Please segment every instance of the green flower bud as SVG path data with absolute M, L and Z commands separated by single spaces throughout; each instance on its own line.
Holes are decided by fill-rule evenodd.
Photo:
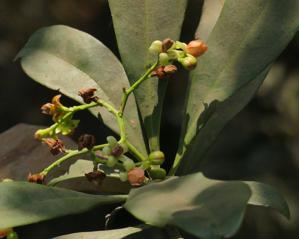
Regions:
M 164 160 L 165 160 L 165 156 L 163 152 L 161 151 L 155 151 L 151 152 L 149 156 L 149 160 L 152 165 L 159 165 L 163 164 Z
M 106 166 L 107 165 L 109 167 L 114 167 L 116 165 L 117 161 L 117 159 L 113 156 L 109 156 L 107 160 Z
M 183 58 L 179 58 L 178 60 L 186 70 L 192 70 L 196 67 L 197 63 L 197 59 L 193 56 L 191 54 L 187 54 L 187 56 Z
M 166 171 L 162 168 L 158 167 L 160 168 L 152 168 L 149 172 L 151 178 L 154 179 L 159 179 L 161 180 L 165 179 L 166 175 Z
M 105 146 L 102 151 L 105 155 L 110 155 L 111 153 L 111 148 L 109 146 Z
M 169 64 L 169 58 L 167 53 L 160 53 L 159 56 L 159 63 L 164 66 L 168 64 Z
M 9 239 L 18 239 L 19 238 L 16 232 L 10 232 L 7 236 L 6 238 Z
M 145 160 L 144 162 L 143 160 L 141 167 L 143 168 L 141 169 L 148 170 L 146 169 L 150 168 L 151 164 L 149 160 Z
M 116 138 L 112 136 L 109 136 L 106 138 L 108 143 L 111 148 L 114 148 L 112 147 L 116 146 L 117 142 Z
M 123 163 L 123 165 L 126 171 L 129 171 L 135 167 L 135 165 L 134 161 L 128 158 L 129 159 L 126 159 Z
M 120 180 L 123 182 L 127 181 L 128 180 L 128 176 L 127 172 L 123 172 L 123 171 L 119 173 Z
M 185 53 L 187 46 L 187 44 L 179 41 L 176 41 L 175 44 L 175 48 L 178 49 L 183 50 Z
M 149 48 L 149 52 L 154 54 L 158 54 L 162 52 L 162 42 L 158 40 L 155 41 L 154 40 Z

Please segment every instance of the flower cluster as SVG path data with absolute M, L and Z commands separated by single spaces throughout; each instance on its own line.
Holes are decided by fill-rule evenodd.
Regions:
M 149 51 L 154 54 L 158 54 L 159 58 L 159 65 L 157 69 L 153 72 L 152 76 L 157 76 L 160 80 L 176 72 L 177 68 L 172 64 L 175 62 L 179 62 L 185 69 L 190 70 L 194 69 L 198 63 L 196 58 L 204 54 L 207 50 L 207 46 L 203 41 L 199 40 L 193 40 L 187 44 L 179 41 L 174 41 L 168 38 L 162 41 L 157 40 L 153 42 L 149 48 Z

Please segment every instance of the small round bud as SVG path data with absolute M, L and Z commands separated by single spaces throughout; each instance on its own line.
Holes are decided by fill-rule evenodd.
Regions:
M 114 157 L 118 157 L 121 156 L 124 152 L 124 151 L 121 145 L 120 144 L 116 144 L 112 149 L 111 151 L 111 155 L 116 156 Z
M 149 160 L 152 165 L 159 165 L 163 164 L 164 160 L 165 160 L 165 156 L 163 152 L 161 151 L 155 151 L 151 152 L 149 156 Z
M 117 159 L 113 156 L 109 156 L 107 160 L 106 166 L 107 165 L 109 167 L 114 167 L 116 165 L 117 161 Z
M 18 239 L 19 238 L 16 232 L 12 231 L 14 232 L 10 232 L 7 236 L 6 239 Z
M 165 179 L 166 175 L 166 171 L 162 168 L 158 167 L 160 168 L 152 168 L 149 172 L 151 178 L 154 179 L 159 179 L 161 180 Z
M 117 142 L 116 138 L 112 136 L 108 136 L 106 139 L 110 147 L 113 148 L 115 145 L 116 147 Z
M 187 45 L 188 44 L 178 41 L 176 41 L 175 46 L 176 49 L 181 50 L 184 52 L 186 51 Z
M 155 41 L 154 40 L 149 48 L 149 52 L 154 54 L 158 54 L 162 52 L 162 42 L 158 40 Z
M 119 175 L 121 181 L 124 182 L 128 180 L 128 176 L 127 172 L 120 172 Z
M 203 41 L 199 40 L 194 40 L 192 41 L 188 44 L 186 48 L 186 52 L 194 56 L 194 57 L 198 57 L 206 52 L 208 48 L 206 44 Z
M 128 172 L 128 180 L 132 186 L 139 186 L 143 184 L 145 180 L 145 174 L 143 169 L 136 167 L 134 168 Z
M 197 63 L 197 59 L 193 56 L 189 54 L 187 54 L 187 56 L 183 58 L 179 58 L 179 61 L 186 70 L 192 70 L 196 67 Z
M 128 158 L 125 160 L 124 159 L 123 165 L 126 171 L 129 171 L 135 167 L 135 165 L 134 161 Z
M 109 146 L 105 146 L 102 150 L 102 152 L 106 155 L 110 155 L 111 153 L 111 148 Z
M 169 58 L 167 53 L 160 53 L 159 56 L 159 63 L 164 66 L 168 64 L 169 62 Z

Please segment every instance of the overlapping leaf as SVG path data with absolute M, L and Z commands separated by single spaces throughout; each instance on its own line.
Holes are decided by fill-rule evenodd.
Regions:
M 229 181 L 222 181 L 209 179 L 200 173 L 190 175 L 181 177 L 175 177 L 160 183 L 154 183 L 144 187 L 131 191 L 125 204 L 125 208 L 138 218 L 151 225 L 158 226 L 164 226 L 168 224 L 177 226 L 186 231 L 194 235 L 204 239 L 228 237 L 233 235 L 237 230 L 241 224 L 247 203 L 254 205 L 264 206 L 274 208 L 281 212 L 284 215 L 288 217 L 289 213 L 287 205 L 284 199 L 272 188 L 264 184 L 253 182 Z
M 200 166 L 200 161 L 225 124 L 245 106 L 254 94 L 265 77 L 271 64 L 278 56 L 294 36 L 299 26 L 299 2 L 290 0 L 284 1 L 243 0 L 239 1 L 226 0 L 220 16 L 208 40 L 209 51 L 202 58 L 199 65 L 192 75 L 187 95 L 187 106 L 182 138 L 176 159 L 175 169 L 182 157 L 182 162 L 178 173 L 183 174 L 198 171 Z
M 102 99 L 107 101 L 118 108 L 120 105 L 122 94 L 122 87 L 128 87 L 129 83 L 122 65 L 109 49 L 96 39 L 88 34 L 66 26 L 59 25 L 43 28 L 34 33 L 17 57 L 22 57 L 21 64 L 25 72 L 36 81 L 52 89 L 57 90 L 70 97 L 80 102 L 81 100 L 78 95 L 78 91 L 83 88 L 97 88 L 96 94 Z M 127 125 L 128 139 L 144 153 L 146 153 L 142 135 L 135 102 L 132 96 L 130 97 L 125 114 L 127 121 Z M 117 123 L 112 115 L 103 108 L 97 108 L 92 110 L 93 114 L 97 116 L 97 113 L 100 112 L 105 124 L 117 133 L 118 129 Z
M 162 40 L 166 38 L 171 38 L 178 41 L 186 7 L 187 0 L 145 0 L 141 1 L 131 0 L 126 0 L 122 1 L 116 0 L 109 0 L 115 30 L 122 61 L 131 83 L 135 82 L 143 73 L 147 64 L 151 63 L 155 60 L 148 57 L 148 48 L 153 40 Z M 134 93 L 144 122 L 147 135 L 149 139 L 150 148 L 156 151 L 159 147 L 159 141 L 160 121 L 164 95 L 166 89 L 167 81 L 159 81 L 153 78 L 143 83 Z
M 81 213 L 89 210 L 97 206 L 123 202 L 126 198 L 126 196 L 113 196 L 93 195 L 81 193 L 60 188 L 50 187 L 24 182 L 5 182 L 0 184 L 0 228 L 6 228 L 24 225 L 38 222 L 66 215 Z

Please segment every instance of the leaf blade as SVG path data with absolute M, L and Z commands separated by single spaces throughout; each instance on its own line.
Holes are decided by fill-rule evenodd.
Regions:
M 97 88 L 96 95 L 118 108 L 122 95 L 121 87 L 127 87 L 129 84 L 125 73 L 121 64 L 109 49 L 96 39 L 88 34 L 67 26 L 58 25 L 43 28 L 34 33 L 24 47 L 19 53 L 16 58 L 21 58 L 21 66 L 28 75 L 36 81 L 52 89 L 57 90 L 79 102 L 83 101 L 78 95 L 78 91 L 83 88 Z M 146 152 L 141 131 L 136 105 L 134 100 L 131 96 L 128 103 L 125 115 L 128 127 L 127 128 L 129 140 L 141 150 L 145 154 Z M 118 132 L 118 125 L 112 114 L 100 107 L 90 110 L 96 117 L 99 110 L 106 125 L 116 132 Z
M 0 211 L 1 215 L 0 222 L 0 228 L 6 228 L 30 224 L 66 215 L 80 213 L 91 209 L 96 206 L 122 202 L 125 200 L 126 196 L 110 196 L 92 195 L 86 194 L 64 189 L 51 187 L 24 182 L 5 182 L 0 184 Z

